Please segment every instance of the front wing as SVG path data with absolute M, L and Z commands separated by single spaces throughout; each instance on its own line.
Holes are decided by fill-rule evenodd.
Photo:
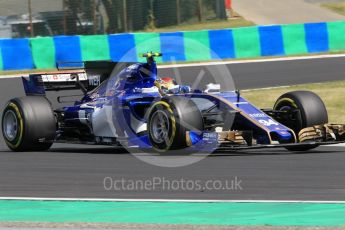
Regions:
M 324 145 L 329 145 L 336 144 L 345 143 L 345 125 L 339 124 L 324 124 L 305 128 L 301 130 L 298 134 L 298 143 L 282 143 L 276 142 L 268 144 L 257 144 L 254 139 L 251 131 L 233 131 L 211 132 L 204 132 L 200 133 L 191 131 L 187 133 L 187 142 L 192 147 L 196 142 L 198 146 L 200 142 L 205 145 L 214 146 L 214 150 L 243 150 L 250 149 L 273 148 L 279 148 L 286 147 L 284 148 L 303 147 L 309 147 Z M 200 139 L 198 140 L 197 136 L 200 136 Z

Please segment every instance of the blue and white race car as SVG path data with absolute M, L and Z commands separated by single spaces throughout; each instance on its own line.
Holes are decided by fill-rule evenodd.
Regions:
M 221 91 L 217 85 L 209 85 L 207 90 L 192 89 L 191 87 L 177 84 L 173 78 L 158 78 L 156 62 L 154 58 L 162 54 L 149 52 L 143 55 L 147 58 L 147 63 L 130 63 L 96 62 L 85 63 L 84 68 L 79 70 L 67 70 L 44 74 L 34 74 L 22 79 L 27 97 L 11 99 L 2 114 L 2 132 L 7 145 L 12 151 L 41 151 L 49 149 L 54 142 L 123 146 L 129 148 L 152 149 L 156 152 L 183 151 L 187 153 L 204 149 L 213 151 L 219 149 L 232 150 L 271 147 L 284 147 L 290 150 L 308 150 L 321 145 L 339 143 L 345 141 L 345 125 L 328 124 L 328 116 L 324 103 L 316 94 L 306 91 L 296 91 L 287 93 L 278 98 L 273 108 L 262 110 L 257 108 L 241 96 L 239 91 Z M 78 88 L 84 93 L 73 105 L 55 109 L 45 95 L 47 91 L 69 90 Z M 184 150 L 191 147 L 192 151 Z M 59 96 L 58 101 L 63 99 Z

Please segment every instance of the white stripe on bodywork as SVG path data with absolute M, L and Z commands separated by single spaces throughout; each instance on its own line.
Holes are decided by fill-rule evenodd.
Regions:
M 114 125 L 113 118 L 113 107 L 111 106 L 104 106 L 101 108 L 96 108 L 92 115 L 92 124 L 94 135 L 100 137 L 117 137 L 116 129 Z
M 78 114 L 79 118 L 79 120 L 81 123 L 86 125 L 87 123 L 86 111 L 84 110 L 79 110 Z
M 132 128 L 135 132 L 137 134 L 139 133 L 147 130 L 147 123 L 141 121 L 137 119 L 132 115 L 134 114 L 131 114 L 131 126 Z

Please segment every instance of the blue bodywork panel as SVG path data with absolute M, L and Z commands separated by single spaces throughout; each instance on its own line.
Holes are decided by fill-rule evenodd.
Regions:
M 163 95 L 155 86 L 155 82 L 158 78 L 157 71 L 157 67 L 155 62 L 148 63 L 136 63 L 124 68 L 120 71 L 112 73 L 107 80 L 102 83 L 96 88 L 86 93 L 80 100 L 75 102 L 73 106 L 64 107 L 58 111 L 62 114 L 64 123 L 72 127 L 82 127 L 82 130 L 89 130 L 88 136 L 93 136 L 96 140 L 121 139 L 126 139 L 129 146 L 135 146 L 143 148 L 151 148 L 146 125 L 147 121 L 146 111 L 150 108 L 151 104 L 162 99 L 162 97 L 169 97 L 169 94 Z M 289 143 L 296 143 L 295 133 L 290 129 L 278 122 L 243 98 L 238 92 L 232 91 L 227 92 L 205 93 L 198 89 L 195 89 L 189 92 L 182 91 L 174 93 L 173 96 L 191 98 L 197 105 L 201 111 L 205 111 L 213 105 L 224 114 L 229 113 L 236 114 L 230 127 L 221 127 L 228 130 L 250 130 L 258 144 Z M 188 134 L 191 145 L 197 147 L 202 145 L 211 148 L 217 148 L 218 134 L 214 129 L 205 130 L 201 132 L 191 130 Z M 29 76 L 29 80 L 23 79 L 24 86 L 26 94 L 32 94 L 45 95 L 45 86 L 40 79 L 40 75 L 35 75 Z M 180 89 L 189 88 L 181 85 Z M 224 120 L 227 118 L 220 117 Z

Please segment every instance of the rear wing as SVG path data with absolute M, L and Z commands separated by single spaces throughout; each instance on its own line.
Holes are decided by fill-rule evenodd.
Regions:
M 103 82 L 107 80 L 111 75 L 113 71 L 119 71 L 123 68 L 114 68 L 117 66 L 127 66 L 134 63 L 122 63 L 107 61 L 86 61 L 88 62 L 69 63 L 57 64 L 58 69 L 59 70 L 55 72 L 30 74 L 29 77 L 22 77 L 24 88 L 26 95 L 45 95 L 46 91 L 76 90 L 79 89 L 85 94 L 99 86 Z M 74 68 L 77 66 L 79 68 Z

